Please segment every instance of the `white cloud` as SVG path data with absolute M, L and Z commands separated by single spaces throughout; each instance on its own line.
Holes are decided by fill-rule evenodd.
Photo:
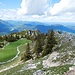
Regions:
M 22 14 L 31 15 L 44 15 L 46 10 L 48 6 L 47 0 L 22 0 L 21 7 L 18 12 L 18 14 Z
M 50 10 L 50 14 L 53 15 L 59 15 L 70 12 L 71 13 L 75 12 L 75 0 L 62 0 L 58 3 L 54 4 L 54 5 Z
M 75 19 L 75 0 L 62 0 L 58 3 L 55 3 L 53 7 L 50 6 L 48 2 L 48 0 L 22 0 L 21 4 L 21 8 L 15 9 L 0 9 L 0 19 L 11 20 L 19 20 L 34 21 L 45 21 L 43 22 L 48 21 L 50 21 L 48 22 L 55 21 L 53 22 L 57 21 L 55 22 L 60 21 L 74 21 Z
M 15 9 L 0 9 L 0 19 L 8 20 L 12 20 L 16 19 L 18 15 L 17 14 L 17 10 Z
M 30 20 L 36 20 L 36 21 L 40 19 L 42 17 L 38 15 L 18 15 L 17 13 L 18 9 L 0 9 L 0 19 L 7 20 L 23 20 L 30 21 L 28 20 L 32 21 Z

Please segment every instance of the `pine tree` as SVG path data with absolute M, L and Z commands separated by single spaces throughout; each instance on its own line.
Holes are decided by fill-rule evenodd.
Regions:
M 32 58 L 30 50 L 30 47 L 29 42 L 26 46 L 26 50 L 22 57 L 21 56 L 21 60 L 27 61 L 28 60 Z
M 4 40 L 8 41 L 8 36 L 6 34 L 4 37 Z
M 4 41 L 3 40 L 2 36 L 0 36 L 0 42 Z
M 40 42 L 42 41 L 39 42 L 39 41 L 36 40 L 36 45 L 35 43 L 34 51 L 33 51 L 36 55 L 37 59 L 39 57 L 41 52 L 42 52 L 42 47 Z
M 52 49 L 55 45 L 56 43 L 57 45 L 56 39 L 54 35 L 54 32 L 52 28 L 50 31 L 50 33 L 48 37 L 47 43 L 49 44 L 49 47 L 52 53 Z
M 42 55 L 43 56 L 48 54 L 52 52 L 52 48 L 56 45 L 54 44 L 57 44 L 54 34 L 54 32 L 52 28 L 50 31 L 48 31 L 46 39 L 46 43 L 44 47 L 44 49 Z
M 18 34 L 15 35 L 17 36 L 15 36 L 18 41 L 20 38 Z

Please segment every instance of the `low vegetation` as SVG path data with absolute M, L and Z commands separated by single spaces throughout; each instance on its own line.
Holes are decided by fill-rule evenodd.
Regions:
M 47 59 L 46 58 L 42 58 L 44 57 L 38 59 L 31 61 L 31 60 L 17 66 L 5 71 L 1 73 L 0 74 L 1 75 L 5 75 L 3 74 L 8 75 L 63 75 L 65 71 L 66 72 L 70 69 L 68 68 L 74 65 L 67 65 L 55 67 L 48 68 L 50 67 L 45 68 L 44 69 L 42 64 L 43 60 Z
M 29 44 L 27 44 L 26 50 L 24 54 L 22 55 L 21 60 L 25 60 L 25 61 L 32 58 L 32 59 L 36 59 L 44 56 L 47 55 L 53 51 L 53 48 L 57 43 L 56 39 L 54 34 L 55 34 L 53 30 L 48 30 L 50 31 L 46 34 L 41 33 L 37 34 L 38 35 L 33 37 L 35 37 L 33 41 L 32 39 L 30 38 L 32 37 L 28 36 L 28 39 L 32 40 L 33 42 L 34 44 L 35 42 L 35 44 L 32 49 L 31 49 Z M 30 33 L 31 33 L 31 32 L 30 31 Z
M 18 46 L 29 42 L 29 40 L 25 39 L 21 39 L 15 42 L 12 42 L 7 46 L 3 49 L 0 49 L 0 62 L 4 62 L 9 60 L 15 57 L 17 53 L 17 48 Z
M 0 73 L 0 75 L 5 75 L 3 74 L 8 75 L 62 75 L 70 69 L 68 68 L 74 65 L 72 65 L 67 63 L 68 61 L 73 60 L 75 51 L 74 52 L 75 48 L 75 43 L 73 42 L 74 37 L 68 36 L 68 34 L 63 35 L 60 31 L 58 32 L 54 32 L 53 30 L 49 30 L 46 34 L 44 34 L 39 31 L 34 31 L 28 30 L 30 31 L 23 31 L 18 33 L 14 33 L 0 37 L 0 47 L 1 45 L 0 53 L 1 57 L 0 55 L 0 62 L 7 61 L 13 58 L 17 53 L 17 47 L 20 46 L 19 48 L 21 52 L 20 54 L 19 61 L 17 62 L 21 62 L 20 64 L 16 66 Z M 51 60 L 53 63 L 61 61 L 61 65 L 56 67 L 44 67 L 43 62 L 44 61 L 48 59 L 48 57 L 55 51 L 57 51 L 58 55 L 52 58 L 52 60 Z M 8 43 L 10 44 L 6 46 L 5 46 L 7 42 Z M 29 43 L 31 39 L 31 41 L 33 42 Z M 5 47 L 4 48 L 4 49 L 1 48 Z M 21 45 L 24 44 L 26 45 Z M 25 44 L 26 43 L 28 44 Z

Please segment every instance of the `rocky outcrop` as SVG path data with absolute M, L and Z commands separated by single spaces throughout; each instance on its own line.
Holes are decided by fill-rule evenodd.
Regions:
M 75 66 L 73 66 L 68 69 L 70 70 L 63 74 L 66 75 L 75 75 Z

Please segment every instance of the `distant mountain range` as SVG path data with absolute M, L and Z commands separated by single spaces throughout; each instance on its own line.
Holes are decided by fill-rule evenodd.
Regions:
M 0 34 L 5 34 L 10 32 L 10 27 L 9 29 L 10 24 L 6 21 L 0 20 Z
M 26 21 L 13 21 L 9 20 L 9 21 L 0 20 L 0 35 L 4 34 L 8 34 L 12 32 L 17 32 L 25 30 L 39 30 L 44 33 L 45 33 L 50 29 L 54 29 L 56 31 L 57 30 L 66 32 L 75 33 L 75 29 L 73 29 L 70 27 L 68 27 L 64 25 L 60 24 L 57 24 L 53 23 L 55 24 L 47 23 L 38 22 L 34 22 L 28 21 L 30 22 Z
M 35 27 L 42 32 L 46 33 L 49 29 L 60 30 L 58 31 L 66 32 L 75 33 L 75 30 L 73 30 L 65 26 L 61 25 L 57 24 L 59 25 L 51 25 L 49 26 L 39 25 Z

